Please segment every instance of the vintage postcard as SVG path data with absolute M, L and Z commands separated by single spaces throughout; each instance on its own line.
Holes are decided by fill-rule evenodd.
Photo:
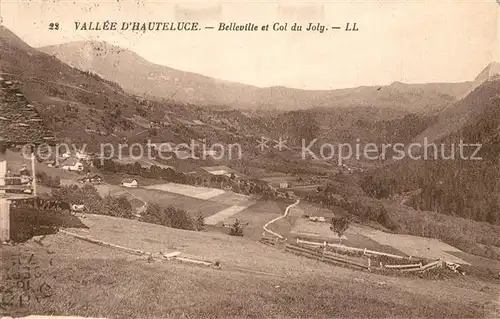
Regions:
M 41 0 L 0 0 L 0 318 L 500 318 L 500 0 L 349 0 L 299 1 Z

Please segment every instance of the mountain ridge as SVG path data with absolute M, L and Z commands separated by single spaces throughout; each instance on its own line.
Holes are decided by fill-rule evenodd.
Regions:
M 383 108 L 398 108 L 413 112 L 437 111 L 469 93 L 474 87 L 474 82 L 454 83 L 436 83 L 414 84 L 399 83 L 398 85 L 376 86 L 361 86 L 350 88 L 327 90 L 306 90 L 281 86 L 260 87 L 224 80 L 216 79 L 196 73 L 182 71 L 150 62 L 134 52 L 106 42 L 79 41 L 39 48 L 44 52 L 52 55 L 64 62 L 86 71 L 91 71 L 119 84 L 126 90 L 135 94 L 165 99 L 175 99 L 181 102 L 206 106 L 219 105 L 240 109 L 255 108 L 262 108 L 283 110 L 306 109 L 321 107 L 340 108 L 358 106 L 375 106 Z M 113 69 L 120 67 L 121 73 Z

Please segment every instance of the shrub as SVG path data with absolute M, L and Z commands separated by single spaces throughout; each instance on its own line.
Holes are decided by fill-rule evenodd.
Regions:
M 120 197 L 115 197 L 108 195 L 103 199 L 104 203 L 104 211 L 106 215 L 117 217 L 126 218 L 133 218 L 134 217 L 132 206 L 128 200 L 125 195 L 119 196 Z
M 194 221 L 195 225 L 195 229 L 198 231 L 203 230 L 205 226 L 205 220 L 202 214 L 201 213 L 197 213 L 197 214 Z
M 237 236 L 242 237 L 243 235 L 243 227 L 239 219 L 236 219 L 236 220 L 233 224 L 230 230 L 230 233 L 228 233 L 232 236 Z
M 154 203 L 148 205 L 146 211 L 142 214 L 140 219 L 141 221 L 160 225 L 169 226 L 171 221 L 167 220 L 165 213 L 164 215 L 162 211 L 162 210 L 158 204 Z
M 61 177 L 57 176 L 52 177 L 44 172 L 37 172 L 36 175 L 37 179 L 39 180 L 42 185 L 52 188 L 59 188 L 60 186 L 60 178 Z
M 157 204 L 151 204 L 142 215 L 140 219 L 141 221 L 160 225 L 178 229 L 191 230 L 201 230 L 204 225 L 204 221 L 203 216 L 199 215 L 195 218 L 192 218 L 186 210 L 180 209 L 170 206 L 162 210 Z
M 15 242 L 23 242 L 35 236 L 42 235 L 52 234 L 56 233 L 58 229 L 62 227 L 81 228 L 87 228 L 77 217 L 71 215 L 69 211 L 64 211 L 56 209 L 45 209 L 39 208 L 35 210 L 33 200 L 25 200 L 23 201 L 17 201 L 16 204 L 11 206 L 10 213 L 10 218 L 11 240 Z M 48 200 L 54 200 L 53 198 Z
M 93 214 L 107 215 L 116 217 L 129 218 L 133 218 L 133 212 L 132 205 L 124 195 L 117 198 L 108 195 L 103 199 L 99 194 L 93 185 L 85 185 L 81 188 L 75 185 L 70 186 L 65 186 L 53 191 L 53 195 L 56 199 L 71 203 L 69 204 L 85 205 L 88 213 Z
M 169 227 L 188 230 L 194 230 L 194 224 L 193 220 L 189 215 L 186 210 L 174 208 L 171 205 L 164 210 L 164 214 L 166 214 L 167 218 L 170 222 L 170 223 Z

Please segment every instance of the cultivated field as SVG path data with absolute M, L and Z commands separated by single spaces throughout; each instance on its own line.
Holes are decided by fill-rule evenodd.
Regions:
M 205 217 L 207 217 L 215 214 L 230 207 L 230 205 L 214 201 L 210 201 L 186 196 L 174 193 L 152 189 L 144 188 L 129 188 L 127 191 L 149 203 L 155 203 L 164 208 L 171 206 L 181 209 L 184 209 L 190 213 L 195 214 L 199 212 Z
M 244 206 L 231 206 L 214 214 L 206 218 L 205 219 L 205 223 L 208 225 L 216 225 L 225 221 L 227 218 L 232 216 L 246 209 L 248 207 Z
M 152 185 L 145 188 L 149 189 L 158 190 L 168 192 L 200 199 L 206 200 L 211 198 L 225 193 L 224 190 L 214 188 L 198 187 L 187 185 L 171 183 L 167 183 L 165 184 Z
M 82 234 L 130 247 L 155 252 L 179 251 L 183 254 L 221 261 L 221 269 L 206 268 L 165 261 L 148 263 L 146 259 L 92 244 L 60 234 L 47 236 L 40 245 L 31 241 L 26 244 L 2 248 L 2 260 L 6 265 L 16 255 L 29 256 L 33 253 L 42 266 L 41 275 L 33 285 L 43 281 L 51 286 L 52 295 L 38 302 L 34 299 L 20 308 L 0 311 L 2 315 L 21 316 L 29 313 L 117 318 L 144 318 L 299 317 L 319 318 L 332 317 L 374 318 L 389 317 L 463 318 L 495 317 L 498 301 L 498 284 L 480 281 L 471 277 L 461 277 L 439 281 L 424 280 L 417 278 L 391 277 L 338 267 L 286 253 L 249 240 L 213 233 L 183 231 L 135 221 L 102 216 L 91 215 L 83 222 L 91 228 Z
M 391 246 L 403 252 L 408 255 L 423 257 L 431 259 L 437 259 L 441 258 L 447 261 L 468 265 L 469 263 L 451 254 L 453 252 L 461 252 L 460 250 L 437 239 L 408 235 L 386 233 L 375 229 L 360 225 L 356 225 L 352 231 L 355 233 L 364 235 L 383 245 Z
M 111 195 L 114 196 L 126 195 L 129 199 L 139 199 L 149 203 L 155 203 L 164 208 L 171 206 L 185 210 L 192 214 L 201 213 L 205 218 L 206 225 L 214 225 L 223 222 L 228 218 L 246 209 L 256 203 L 250 197 L 220 190 L 193 186 L 175 184 L 171 183 L 166 187 L 161 187 L 165 184 L 134 188 L 126 188 L 121 186 L 105 184 L 96 185 L 97 190 L 101 196 Z M 195 192 L 198 190 L 200 194 L 206 194 L 198 197 Z M 165 189 L 175 190 L 176 192 L 165 191 Z M 210 193 L 215 196 L 205 196 Z M 190 196 L 180 194 L 182 193 L 189 194 Z M 210 197 L 205 199 L 202 197 Z
M 460 250 L 441 241 L 436 239 L 407 235 L 386 233 L 364 225 L 356 224 L 352 224 L 345 233 L 344 244 L 351 246 L 381 251 L 389 253 L 420 257 L 431 259 L 437 259 L 441 258 L 446 261 L 460 263 L 468 266 L 469 263 L 452 254 L 456 252 L 462 252 Z M 338 236 L 330 230 L 330 224 L 327 218 L 327 222 L 313 222 L 303 218 L 299 218 L 294 225 L 290 235 L 296 237 L 318 241 L 338 242 Z M 315 216 L 324 216 L 325 213 L 315 207 L 306 213 Z
M 144 187 L 149 191 L 154 191 L 157 193 L 164 193 L 168 196 L 174 195 L 189 198 L 188 202 L 196 202 L 196 201 L 204 203 L 197 208 L 199 209 L 203 209 L 203 214 L 206 218 L 205 221 L 207 225 L 215 225 L 223 222 L 230 217 L 244 210 L 256 202 L 249 196 L 248 196 L 213 188 L 200 187 L 171 183 L 154 185 Z M 214 207 L 221 208 L 217 211 L 210 210 L 211 214 L 205 213 L 207 209 Z

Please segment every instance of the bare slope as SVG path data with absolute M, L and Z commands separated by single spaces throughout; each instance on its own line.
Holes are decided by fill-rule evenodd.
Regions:
M 188 246 L 202 245 L 198 251 L 210 253 L 219 252 L 230 257 L 221 259 L 222 269 L 212 269 L 167 262 L 148 263 L 145 259 L 88 243 L 60 234 L 49 236 L 42 241 L 43 246 L 32 242 L 12 247 L 5 247 L 2 254 L 2 261 L 9 262 L 19 254 L 23 259 L 33 254 L 38 263 L 41 276 L 31 281 L 34 288 L 45 282 L 51 286 L 52 295 L 37 302 L 35 297 L 22 308 L 11 311 L 0 310 L 1 314 L 24 315 L 32 313 L 115 318 L 204 318 L 253 317 L 258 318 L 281 317 L 315 318 L 332 317 L 374 318 L 389 317 L 424 317 L 428 318 L 491 317 L 494 313 L 498 286 L 492 283 L 483 283 L 467 277 L 442 281 L 389 277 L 327 265 L 316 261 L 280 252 L 270 247 L 248 241 L 210 233 L 183 232 L 161 227 L 162 231 L 153 230 L 149 235 L 152 241 L 157 240 L 155 234 L 161 234 L 161 240 L 169 238 L 162 246 L 171 249 L 173 245 L 182 250 L 185 241 Z M 115 220 L 109 233 L 132 226 L 143 228 L 140 234 L 149 234 L 147 223 L 121 224 L 121 220 Z
M 6 81 L 19 81 L 18 89 L 34 106 L 48 126 L 60 141 L 83 143 L 90 145 L 102 142 L 123 142 L 123 138 L 128 136 L 138 126 L 129 120 L 137 113 L 151 120 L 162 121 L 167 107 L 134 96 L 124 92 L 117 84 L 102 78 L 97 75 L 74 68 L 49 55 L 29 46 L 8 29 L 0 26 L 0 75 Z M 185 113 L 183 109 L 170 104 L 170 111 L 181 117 Z M 170 132 L 168 128 L 163 128 L 157 135 Z

